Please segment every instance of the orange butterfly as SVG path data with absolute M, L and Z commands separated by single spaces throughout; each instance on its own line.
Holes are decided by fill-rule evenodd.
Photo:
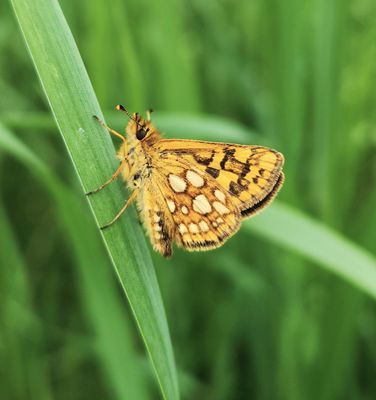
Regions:
M 167 257 L 172 255 L 172 242 L 190 251 L 207 250 L 219 247 L 239 229 L 241 221 L 254 215 L 272 201 L 283 184 L 284 176 L 282 170 L 284 159 L 282 154 L 268 147 L 189 140 L 163 139 L 157 129 L 152 125 L 149 110 L 145 120 L 136 113 L 130 116 L 123 106 L 119 105 L 117 109 L 126 112 L 130 117 L 125 137 L 107 126 L 95 117 L 109 132 L 121 138 L 123 142 L 117 154 L 121 164 L 111 178 L 97 189 L 87 194 L 101 190 L 121 174 L 133 192 L 123 207 L 111 222 L 101 228 L 106 228 L 115 222 L 133 200 L 137 199 L 138 209 L 155 250 Z

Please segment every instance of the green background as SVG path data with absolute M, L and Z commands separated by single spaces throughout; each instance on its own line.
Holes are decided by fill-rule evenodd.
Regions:
M 245 1 L 183 0 L 127 1 L 83 0 L 79 2 L 65 0 L 60 3 L 108 124 L 121 132 L 128 120 L 112 110 L 120 102 L 133 112 L 153 108 L 155 124 L 169 137 L 209 139 L 271 146 L 286 155 L 286 181 L 275 203 L 262 214 L 244 224 L 238 234 L 218 250 L 205 253 L 187 253 L 176 249 L 171 261 L 152 254 L 170 332 L 182 399 L 228 400 L 235 399 L 374 399 L 376 395 L 376 184 L 376 3 L 372 0 L 263 0 Z M 94 162 L 88 163 L 80 132 L 69 135 L 69 124 L 82 109 L 76 105 L 85 94 L 77 87 L 74 98 L 49 90 L 59 75 L 52 66 L 55 57 L 68 53 L 58 27 L 46 33 L 27 7 L 28 0 L 12 0 L 19 22 L 9 2 L 0 3 L 0 399 L 159 399 L 177 399 L 173 362 L 167 329 L 163 348 L 149 335 L 148 326 L 164 326 L 164 309 L 142 314 L 146 296 L 161 301 L 152 281 L 143 295 L 131 274 L 136 268 L 150 276 L 148 255 L 142 259 L 131 252 L 132 242 L 126 235 L 139 239 L 137 217 L 127 212 L 119 222 L 123 228 L 104 239 L 109 250 L 117 242 L 124 265 L 115 260 L 115 268 L 131 302 L 130 308 L 115 275 L 71 160 L 85 188 L 97 186 L 115 165 L 97 140 Z M 128 194 L 117 181 L 117 192 L 106 214 L 111 189 L 103 191 L 92 207 L 96 218 L 106 222 Z M 45 60 L 49 77 L 40 72 L 41 86 L 21 34 L 20 25 L 27 40 L 35 64 Z M 48 1 L 35 0 L 41 19 L 49 23 Z M 56 49 L 44 52 L 38 41 L 44 36 Z M 68 152 L 51 114 L 46 93 L 68 148 Z M 154 362 L 157 380 L 144 346 L 144 340 Z M 72 57 L 72 74 L 81 75 Z M 61 115 L 55 107 L 61 94 Z M 134 322 L 131 307 L 139 323 Z M 88 113 L 83 119 L 92 122 Z

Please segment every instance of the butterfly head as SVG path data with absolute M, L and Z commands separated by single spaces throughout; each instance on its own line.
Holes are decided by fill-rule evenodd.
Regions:
M 147 112 L 147 118 L 144 118 L 137 113 L 131 114 L 122 106 L 118 105 L 116 109 L 125 112 L 129 118 L 129 121 L 126 127 L 126 134 L 123 143 L 118 152 L 118 158 L 121 160 L 126 159 L 131 174 L 141 168 L 147 161 L 151 154 L 154 144 L 160 139 L 160 135 L 156 128 L 152 124 L 150 120 L 150 111 Z
M 116 109 L 124 112 L 129 116 L 129 121 L 126 127 L 126 131 L 127 137 L 129 142 L 135 145 L 142 143 L 150 145 L 154 144 L 159 137 L 159 135 L 150 120 L 150 111 L 147 112 L 147 119 L 145 119 L 137 113 L 130 114 L 122 105 L 117 105 Z
M 126 128 L 126 132 L 128 137 L 130 141 L 141 142 L 147 141 L 150 138 L 152 131 L 151 123 L 143 118 L 137 113 L 131 115 L 130 119 Z

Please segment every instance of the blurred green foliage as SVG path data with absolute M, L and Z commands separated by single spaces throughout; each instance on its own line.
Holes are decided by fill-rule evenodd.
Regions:
M 190 1 L 168 0 L 142 1 L 66 0 L 60 2 L 81 53 L 101 105 L 111 125 L 120 130 L 126 121 L 110 112 L 116 103 L 123 103 L 132 111 L 154 108 L 168 137 L 174 137 L 174 124 L 180 137 L 195 138 L 218 132 L 216 140 L 237 141 L 241 135 L 249 135 L 248 143 L 267 144 L 285 153 L 287 181 L 278 198 L 346 237 L 350 245 L 376 254 L 376 93 L 374 86 L 376 75 L 376 3 L 371 0 L 318 0 Z M 91 217 L 70 161 L 53 121 L 9 3 L 0 3 L 0 123 L 0 138 L 11 132 L 28 151 L 4 148 L 0 154 L 0 399 L 154 399 L 160 396 L 139 335 Z M 349 277 L 346 282 L 322 269 L 312 260 L 319 260 L 324 247 L 320 235 L 311 235 L 310 224 L 299 224 L 301 251 L 293 253 L 278 236 L 271 245 L 272 230 L 284 232 L 287 238 L 294 227 L 283 219 L 257 217 L 254 224 L 268 223 L 267 235 L 260 228 L 252 229 L 253 220 L 222 248 L 212 252 L 192 254 L 177 250 L 171 262 L 153 254 L 169 324 L 183 399 L 227 400 L 238 399 L 374 399 L 376 395 L 376 317 L 374 299 L 359 291 Z M 353 260 L 333 246 L 333 258 Z M 77 225 L 68 222 L 67 210 L 73 215 Z M 363 268 L 354 261 L 354 272 Z M 234 133 L 225 137 L 224 128 Z

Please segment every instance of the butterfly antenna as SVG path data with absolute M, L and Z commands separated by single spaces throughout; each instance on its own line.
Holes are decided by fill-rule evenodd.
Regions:
M 127 110 L 125 107 L 120 104 L 115 107 L 116 110 L 125 112 L 128 117 L 132 120 L 138 125 L 140 129 L 144 129 L 145 127 L 145 125 L 141 125 Z M 146 131 L 147 133 L 149 130 L 149 128 L 147 128 Z M 138 115 L 137 112 L 136 115 Z

